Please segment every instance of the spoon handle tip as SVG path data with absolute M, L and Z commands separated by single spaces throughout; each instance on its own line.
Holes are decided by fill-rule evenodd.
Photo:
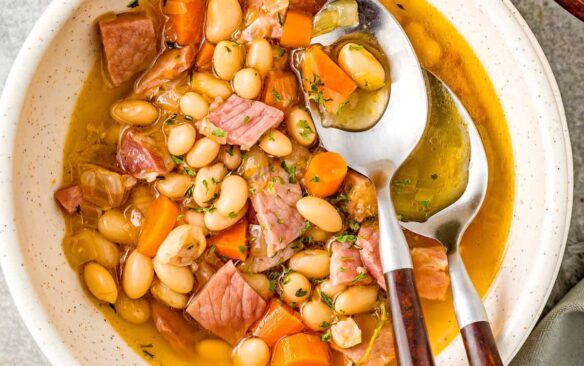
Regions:
M 461 333 L 469 362 L 470 366 L 503 366 L 503 363 L 499 354 L 498 350 L 489 322 L 485 321 L 480 321 L 468 325 L 461 329 Z

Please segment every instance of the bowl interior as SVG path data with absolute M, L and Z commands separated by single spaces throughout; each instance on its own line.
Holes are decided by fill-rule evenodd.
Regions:
M 98 42 L 93 25 L 95 17 L 107 11 L 125 9 L 125 3 L 113 0 L 54 0 L 25 43 L 7 83 L 0 108 L 4 122 L 0 128 L 1 148 L 0 200 L 4 208 L 0 214 L 0 231 L 4 244 L 0 249 L 3 270 L 17 306 L 31 332 L 51 362 L 55 364 L 120 364 L 143 364 L 141 358 L 128 348 L 82 291 L 78 278 L 66 262 L 61 249 L 64 222 L 53 200 L 53 192 L 60 185 L 62 152 L 70 117 L 79 91 L 93 63 Z M 516 179 L 514 215 L 506 253 L 500 271 L 485 300 L 503 358 L 509 361 L 523 342 L 539 316 L 557 273 L 565 242 L 572 199 L 572 170 L 567 129 L 559 92 L 546 60 L 526 25 L 509 2 L 485 3 L 478 0 L 465 1 L 463 8 L 458 0 L 431 0 L 466 38 L 487 70 L 505 111 L 512 139 Z M 465 365 L 466 361 L 460 337 L 438 356 L 439 365 Z

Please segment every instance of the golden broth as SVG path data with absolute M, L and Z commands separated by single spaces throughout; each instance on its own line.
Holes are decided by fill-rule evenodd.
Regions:
M 471 49 L 462 37 L 448 21 L 432 7 L 423 0 L 401 0 L 402 11 L 394 0 L 382 0 L 403 25 L 410 36 L 423 64 L 445 81 L 460 98 L 477 124 L 482 137 L 489 160 L 490 178 L 487 196 L 481 211 L 466 233 L 462 247 L 462 254 L 471 276 L 481 296 L 486 293 L 499 267 L 508 233 L 513 209 L 513 164 L 510 140 L 501 106 L 485 71 Z M 98 134 L 110 125 L 109 108 L 114 101 L 127 94 L 131 85 L 111 90 L 104 84 L 99 61 L 91 72 L 80 95 L 72 117 L 70 128 L 64 151 L 64 184 L 73 179 L 70 164 L 87 145 L 87 141 L 97 142 L 108 137 Z M 156 330 L 152 322 L 142 325 L 135 325 L 122 320 L 109 306 L 95 303 L 114 328 L 140 356 L 152 364 L 183 365 L 215 365 L 228 364 L 228 361 L 193 359 L 188 360 L 178 356 Z M 434 353 L 439 353 L 458 333 L 450 296 L 445 302 L 422 301 Z M 409 233 L 405 233 L 411 246 L 434 245 L 431 241 Z M 229 359 L 230 355 L 214 355 Z M 76 223 L 68 222 L 69 228 Z

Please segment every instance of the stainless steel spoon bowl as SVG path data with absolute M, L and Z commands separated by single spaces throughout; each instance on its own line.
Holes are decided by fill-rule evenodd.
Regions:
M 476 216 L 484 200 L 486 194 L 488 181 L 488 167 L 486 154 L 480 137 L 472 119 L 456 95 L 436 76 L 428 72 L 427 74 L 431 87 L 438 87 L 443 89 L 443 96 L 449 98 L 467 127 L 470 149 L 470 156 L 467 185 L 465 191 L 454 203 L 430 217 L 426 222 L 401 222 L 403 227 L 418 234 L 439 240 L 447 250 L 450 278 L 457 321 L 462 334 L 470 365 L 503 365 L 499 355 L 483 304 L 467 272 L 459 252 L 460 243 L 465 231 Z
M 311 43 L 326 46 L 333 45 L 346 36 L 362 33 L 373 35 L 386 57 L 391 79 L 390 97 L 386 111 L 372 128 L 359 132 L 348 132 L 340 129 L 323 127 L 320 113 L 316 105 L 310 102 L 306 105 L 313 117 L 321 142 L 326 149 L 339 153 L 346 159 L 349 166 L 372 180 L 377 190 L 380 231 L 380 249 L 382 265 L 387 282 L 389 305 L 391 311 L 399 365 L 433 365 L 434 363 L 420 304 L 414 283 L 411 258 L 408 245 L 398 222 L 390 196 L 390 182 L 395 172 L 417 145 L 426 128 L 428 116 L 428 97 L 426 80 L 414 50 L 401 26 L 378 0 L 357 0 L 359 11 L 359 25 L 350 27 L 338 28 L 329 33 L 314 38 Z

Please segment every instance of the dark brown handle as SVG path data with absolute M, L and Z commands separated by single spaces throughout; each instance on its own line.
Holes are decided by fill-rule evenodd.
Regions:
M 568 11 L 581 20 L 584 21 L 584 0 L 557 0 L 555 1 Z
M 435 365 L 427 333 L 421 306 L 415 286 L 412 269 L 407 268 L 389 272 L 385 274 L 388 292 L 388 298 L 393 327 L 398 362 L 400 366 L 409 366 L 411 365 L 420 366 Z
M 503 363 L 499 354 L 489 322 L 485 321 L 480 321 L 468 325 L 461 329 L 461 332 L 470 366 L 503 366 Z

